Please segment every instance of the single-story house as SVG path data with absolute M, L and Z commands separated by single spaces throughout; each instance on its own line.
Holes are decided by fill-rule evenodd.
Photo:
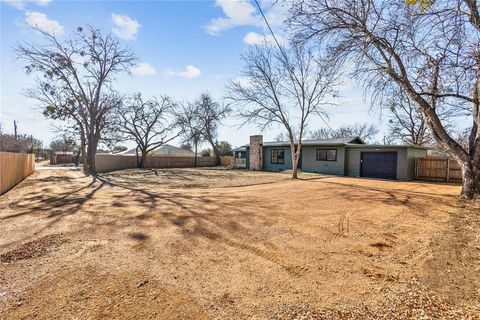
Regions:
M 405 145 L 375 145 L 367 144 L 358 137 L 341 138 L 314 140 L 303 140 L 302 148 L 298 166 L 302 171 L 334 175 L 357 177 L 366 177 L 399 180 L 414 180 L 416 175 L 416 158 L 426 156 L 428 148 L 419 146 Z M 272 142 L 263 142 L 263 135 L 250 136 L 250 145 L 246 145 L 246 154 L 247 168 L 252 170 L 281 171 L 292 169 L 291 151 L 289 142 L 284 141 Z
M 52 152 L 50 159 L 50 164 L 73 163 L 77 163 L 79 160 L 74 153 L 75 152 L 67 151 L 54 151 L 56 152 Z
M 190 150 L 182 149 L 178 147 L 167 144 L 165 144 L 155 149 L 148 154 L 150 155 L 159 156 L 163 156 L 168 157 L 166 156 L 177 157 L 193 157 L 196 155 Z M 121 154 L 126 155 L 136 155 L 136 148 L 135 148 L 128 150 L 121 153 Z
M 235 161 L 235 166 L 238 168 L 247 168 L 247 163 L 249 156 L 247 152 L 247 147 L 243 146 L 236 148 L 233 150 Z

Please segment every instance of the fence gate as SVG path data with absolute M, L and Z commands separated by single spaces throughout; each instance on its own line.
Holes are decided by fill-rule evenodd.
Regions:
M 447 182 L 462 182 L 462 178 L 461 169 L 457 161 L 451 159 L 445 158 L 426 157 L 424 158 L 417 158 L 416 172 L 416 176 L 418 180 L 432 181 Z

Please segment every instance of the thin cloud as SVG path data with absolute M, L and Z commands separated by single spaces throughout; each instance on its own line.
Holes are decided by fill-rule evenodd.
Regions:
M 43 13 L 37 12 L 25 12 L 25 20 L 26 24 L 34 28 L 38 28 L 41 31 L 48 33 L 48 34 L 60 36 L 64 33 L 64 28 L 58 21 L 49 19 L 47 15 Z
M 147 63 L 141 63 L 137 65 L 137 66 L 130 69 L 131 73 L 135 75 L 142 76 L 153 75 L 157 73 L 155 68 L 149 64 Z
M 247 33 L 243 40 L 245 44 L 252 45 L 260 45 L 271 44 L 275 43 L 275 38 L 271 35 L 262 35 L 255 32 L 251 32 Z M 285 41 L 282 36 L 278 35 L 276 37 L 278 42 L 280 43 L 284 43 Z
M 231 80 L 232 82 L 238 84 L 243 87 L 250 87 L 252 85 L 250 81 L 251 80 L 246 77 L 236 77 Z
M 201 70 L 198 68 L 192 65 L 188 65 L 185 69 L 184 71 L 177 71 L 170 69 L 167 70 L 166 74 L 169 76 L 175 76 L 187 78 L 195 78 L 201 75 Z
M 48 6 L 51 2 L 53 0 L 38 0 L 36 1 L 37 5 L 42 6 Z
M 117 36 L 122 39 L 127 40 L 131 40 L 135 39 L 138 33 L 141 26 L 138 21 L 133 19 L 126 15 L 122 15 L 114 13 L 112 13 L 111 17 L 114 25 L 112 32 Z
M 264 27 L 264 22 L 262 17 L 257 11 L 256 7 L 246 0 L 216 0 L 216 6 L 221 7 L 225 16 L 212 19 L 206 26 L 206 32 L 212 35 L 217 35 L 226 30 L 240 26 L 247 26 Z M 273 1 L 269 0 L 261 1 L 262 10 L 264 10 L 266 17 L 272 27 L 278 27 L 282 25 L 288 10 L 287 5 L 283 4 L 278 4 L 273 5 Z
M 261 26 L 261 21 L 258 16 L 255 15 L 256 9 L 248 1 L 242 0 L 217 0 L 215 5 L 222 8 L 225 17 L 216 18 L 211 20 L 209 24 L 207 25 L 206 30 L 210 35 L 216 35 L 223 31 L 237 26 L 250 25 Z
M 43 7 L 48 6 L 51 2 L 53 0 L 4 0 L 3 2 L 15 8 L 20 10 L 24 10 L 29 2 Z

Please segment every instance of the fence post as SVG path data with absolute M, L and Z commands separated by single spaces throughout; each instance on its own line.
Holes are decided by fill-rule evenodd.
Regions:
M 446 182 L 449 182 L 450 168 L 450 159 L 447 159 L 447 167 L 446 172 L 447 170 L 446 175 Z
M 419 157 L 415 158 L 415 175 L 416 175 L 415 179 L 418 180 L 418 172 L 419 158 L 417 158 Z

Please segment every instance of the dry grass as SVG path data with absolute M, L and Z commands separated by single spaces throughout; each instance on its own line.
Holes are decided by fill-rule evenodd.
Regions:
M 168 169 L 155 172 L 134 170 L 105 174 L 95 181 L 72 171 L 38 171 L 0 199 L 0 256 L 18 257 L 0 265 L 0 318 L 12 319 L 93 318 L 162 319 L 324 319 L 461 318 L 479 317 L 480 258 L 479 219 L 477 204 L 458 205 L 456 196 L 460 187 L 449 185 L 399 182 L 305 175 L 302 180 L 292 181 L 284 174 L 219 170 Z M 43 239 L 62 239 L 52 243 Z
M 153 186 L 160 186 L 163 188 L 175 189 L 192 188 L 220 188 L 246 186 L 258 185 L 289 180 L 291 175 L 290 173 L 285 173 L 257 172 L 245 170 L 231 170 L 224 167 L 215 167 L 211 168 L 193 168 L 171 169 L 131 169 L 123 170 L 102 174 L 101 177 L 110 183 L 135 188 L 150 188 Z M 300 173 L 299 177 L 304 180 L 319 178 L 319 174 Z

